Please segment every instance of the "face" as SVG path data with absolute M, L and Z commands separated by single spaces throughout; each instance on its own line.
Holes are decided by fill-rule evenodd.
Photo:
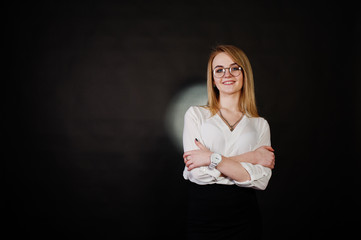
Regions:
M 212 70 L 217 69 L 215 70 L 221 72 L 221 70 L 218 70 L 224 68 L 226 71 L 222 77 L 216 77 L 213 73 L 214 83 L 218 89 L 221 95 L 224 94 L 231 94 L 240 93 L 241 90 L 243 86 L 243 74 L 242 70 L 238 76 L 234 76 L 230 73 L 229 68 L 232 67 L 234 75 L 237 75 L 235 71 L 239 71 L 238 68 L 239 67 L 234 61 L 228 54 L 222 52 L 222 53 L 217 54 L 213 60 L 212 65 Z

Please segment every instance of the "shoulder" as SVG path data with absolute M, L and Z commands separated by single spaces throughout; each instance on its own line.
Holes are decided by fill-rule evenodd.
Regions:
M 262 129 L 269 128 L 269 126 L 268 122 L 265 118 L 261 117 L 248 117 L 249 120 L 257 129 L 262 130 Z
M 204 106 L 193 106 L 189 107 L 185 114 L 185 117 L 201 118 L 202 119 L 206 118 L 210 116 L 210 111 Z

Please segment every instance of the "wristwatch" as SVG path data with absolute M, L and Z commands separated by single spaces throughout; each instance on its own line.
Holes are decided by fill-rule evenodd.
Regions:
M 217 153 L 213 153 L 210 158 L 211 162 L 211 164 L 207 167 L 211 170 L 215 169 L 216 166 L 222 161 L 222 157 L 221 155 Z

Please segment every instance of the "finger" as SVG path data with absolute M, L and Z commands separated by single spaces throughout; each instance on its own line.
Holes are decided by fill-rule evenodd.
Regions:
M 270 146 L 265 146 L 266 149 L 270 151 L 274 152 L 274 149 Z
M 272 161 L 269 165 L 269 168 L 272 169 L 274 168 L 274 165 Z
M 195 163 L 191 160 L 193 159 L 188 158 L 188 159 L 186 163 L 187 168 L 189 165 L 190 165 Z
M 195 143 L 197 146 L 198 147 L 202 150 L 208 150 L 196 137 L 195 139 Z
M 192 158 L 190 156 L 186 156 L 184 159 L 184 162 L 186 163 Z
M 188 167 L 188 171 L 189 171 L 195 168 L 195 165 L 194 164 L 190 164 Z
M 193 164 L 193 162 L 189 160 L 189 161 L 186 162 L 186 166 L 188 167 Z
M 189 150 L 191 151 L 184 152 L 183 157 L 189 156 L 199 151 L 200 150 Z
M 183 158 L 187 158 L 185 157 L 190 156 L 192 151 L 186 151 L 188 152 L 184 152 L 183 157 Z
M 270 151 L 274 152 L 274 149 L 270 146 L 263 146 L 264 148 Z

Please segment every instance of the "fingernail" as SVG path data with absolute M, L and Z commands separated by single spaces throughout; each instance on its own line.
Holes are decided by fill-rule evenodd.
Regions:
M 195 139 L 198 143 L 198 139 L 196 138 Z

